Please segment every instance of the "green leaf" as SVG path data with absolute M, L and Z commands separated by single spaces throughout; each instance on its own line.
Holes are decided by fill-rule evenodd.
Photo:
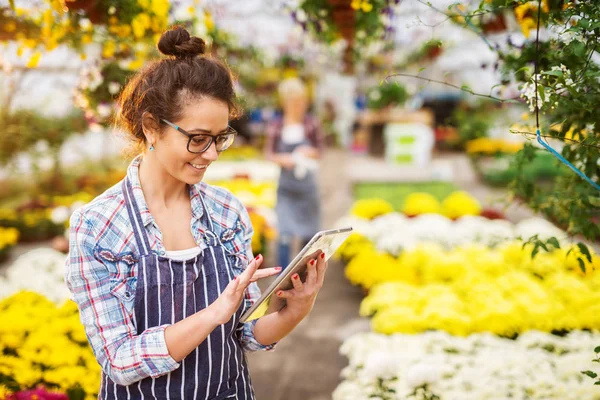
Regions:
M 538 93 L 542 102 L 545 102 L 545 92 L 543 86 L 539 85 L 539 82 L 538 84 Z M 541 105 L 539 105 L 537 106 L 541 108 Z
M 586 269 L 584 261 L 580 258 L 577 259 L 577 260 L 579 264 L 580 268 L 584 274 L 585 272 L 586 274 Z
M 419 74 L 427 68 L 425 67 L 421 67 L 418 71 L 417 75 L 418 74 Z
M 581 252 L 587 259 L 590 264 L 592 262 L 592 258 L 588 248 L 586 245 L 580 242 L 581 243 L 577 243 L 577 246 Z
M 600 207 L 600 197 L 589 196 L 588 198 L 589 204 L 595 207 Z
M 462 85 L 461 88 L 461 90 L 468 92 L 472 92 L 472 88 L 471 90 L 470 86 L 466 85 Z
M 536 257 L 535 256 L 539 253 L 540 249 L 540 248 L 536 243 L 536 245 L 532 251 L 531 256 L 532 259 Z
M 560 248 L 560 244 L 557 238 L 556 237 L 552 237 L 547 240 L 548 244 L 551 244 L 554 248 L 558 249 Z
M 586 370 L 588 371 L 581 371 L 581 373 L 586 375 L 590 377 L 591 378 L 596 378 L 598 375 L 592 371 Z
M 593 384 L 596 385 L 600 385 L 600 381 L 597 381 Z
M 563 72 L 559 70 L 554 70 L 556 71 L 546 71 L 542 72 L 542 75 L 550 75 L 554 76 L 561 77 L 563 76 Z
M 600 353 L 600 346 L 596 346 L 598 347 L 595 347 L 594 352 L 599 353 Z

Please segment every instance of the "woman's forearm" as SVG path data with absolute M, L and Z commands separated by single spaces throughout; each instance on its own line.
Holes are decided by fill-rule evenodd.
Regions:
M 298 316 L 290 314 L 285 308 L 278 312 L 269 314 L 259 319 L 256 324 L 254 330 L 254 337 L 261 345 L 270 345 L 280 340 L 289 334 L 302 320 L 305 316 Z
M 165 329 L 165 339 L 170 356 L 176 361 L 179 362 L 196 348 L 220 325 L 216 323 L 217 318 L 213 314 L 210 306 L 170 326 Z

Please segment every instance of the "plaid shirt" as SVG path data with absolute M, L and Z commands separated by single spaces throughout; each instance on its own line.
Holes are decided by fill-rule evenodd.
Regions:
M 70 221 L 70 252 L 66 262 L 66 282 L 79 309 L 81 320 L 94 353 L 104 372 L 117 382 L 129 384 L 147 377 L 157 377 L 173 371 L 180 365 L 169 355 L 164 336 L 166 325 L 150 328 L 138 335 L 133 324 L 137 269 L 137 259 L 140 254 L 129 218 L 120 182 L 73 214 Z M 205 248 L 201 218 L 204 212 L 200 196 L 211 211 L 210 215 L 216 233 L 220 238 L 223 231 L 235 232 L 233 239 L 224 242 L 234 275 L 241 273 L 253 256 L 251 246 L 253 230 L 247 211 L 240 201 L 225 189 L 201 183 L 190 187 L 192 214 L 192 235 L 201 248 Z M 137 157 L 130 165 L 127 172 L 152 251 L 160 255 L 166 254 L 161 234 L 145 202 L 137 171 L 142 158 Z M 240 341 L 246 351 L 274 348 L 259 344 L 254 337 L 254 321 L 243 325 L 240 330 Z M 260 296 L 260 288 L 253 282 L 246 291 L 246 305 L 253 304 Z

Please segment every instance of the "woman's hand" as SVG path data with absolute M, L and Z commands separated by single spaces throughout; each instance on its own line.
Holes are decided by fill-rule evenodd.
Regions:
M 251 283 L 263 278 L 278 274 L 281 270 L 281 267 L 273 268 L 257 269 L 265 259 L 260 255 L 251 261 L 247 268 L 239 275 L 232 280 L 218 298 L 209 306 L 215 318 L 215 322 L 221 325 L 227 323 L 238 309 L 244 297 L 244 293 L 246 289 Z
M 279 312 L 294 320 L 300 320 L 307 316 L 312 309 L 318 293 L 323 285 L 325 274 L 328 264 L 325 260 L 325 254 L 321 253 L 317 258 L 308 262 L 306 279 L 303 284 L 298 274 L 292 275 L 292 281 L 294 288 L 286 291 L 280 290 L 276 294 L 279 298 L 286 299 L 287 303 L 286 307 Z

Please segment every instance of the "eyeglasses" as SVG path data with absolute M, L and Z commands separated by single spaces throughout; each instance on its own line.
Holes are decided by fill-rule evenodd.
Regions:
M 193 134 L 189 133 L 178 126 L 164 119 L 160 120 L 176 130 L 188 137 L 187 151 L 197 154 L 207 151 L 214 141 L 217 152 L 222 152 L 231 146 L 237 134 L 236 130 L 229 126 L 225 132 L 215 136 L 207 134 Z

